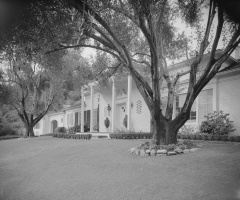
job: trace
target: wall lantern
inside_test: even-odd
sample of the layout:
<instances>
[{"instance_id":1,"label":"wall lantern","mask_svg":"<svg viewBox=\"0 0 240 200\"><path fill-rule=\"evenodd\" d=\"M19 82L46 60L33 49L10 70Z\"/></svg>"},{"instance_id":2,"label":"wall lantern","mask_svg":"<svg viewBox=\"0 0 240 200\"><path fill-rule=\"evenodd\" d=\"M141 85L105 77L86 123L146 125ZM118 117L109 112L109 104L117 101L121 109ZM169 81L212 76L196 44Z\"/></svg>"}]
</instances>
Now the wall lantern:
<instances>
[{"instance_id":1,"label":"wall lantern","mask_svg":"<svg viewBox=\"0 0 240 200\"><path fill-rule=\"evenodd\" d=\"M110 112L111 111L111 107L108 103L107 110Z\"/></svg>"}]
</instances>

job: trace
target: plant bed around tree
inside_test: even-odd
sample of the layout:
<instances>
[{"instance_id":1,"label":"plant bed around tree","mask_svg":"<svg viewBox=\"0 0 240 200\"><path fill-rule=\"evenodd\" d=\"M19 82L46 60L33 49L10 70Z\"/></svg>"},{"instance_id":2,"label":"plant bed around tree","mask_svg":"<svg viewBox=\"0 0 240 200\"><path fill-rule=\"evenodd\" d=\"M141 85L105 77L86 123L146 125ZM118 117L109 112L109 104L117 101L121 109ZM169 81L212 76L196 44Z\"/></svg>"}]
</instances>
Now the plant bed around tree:
<instances>
[{"instance_id":1,"label":"plant bed around tree","mask_svg":"<svg viewBox=\"0 0 240 200\"><path fill-rule=\"evenodd\" d=\"M162 145L153 145L149 142L146 142L130 149L129 151L133 154L139 155L142 156L169 156L176 155L193 152L198 150L201 149L202 149L202 147L194 144L189 140L184 140L186 141L180 141L176 144Z\"/></svg>"}]
</instances>

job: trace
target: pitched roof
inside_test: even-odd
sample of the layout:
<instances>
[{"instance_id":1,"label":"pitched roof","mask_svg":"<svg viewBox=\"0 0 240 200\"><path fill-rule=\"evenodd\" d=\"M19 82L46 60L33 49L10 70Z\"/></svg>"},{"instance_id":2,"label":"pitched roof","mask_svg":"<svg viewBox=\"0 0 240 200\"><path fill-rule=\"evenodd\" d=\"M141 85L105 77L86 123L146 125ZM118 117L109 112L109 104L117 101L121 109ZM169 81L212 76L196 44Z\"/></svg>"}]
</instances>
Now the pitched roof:
<instances>
[{"instance_id":1,"label":"pitched roof","mask_svg":"<svg viewBox=\"0 0 240 200\"><path fill-rule=\"evenodd\" d=\"M240 69L240 64L238 61L237 63L233 63L230 65L219 71L218 73L224 72L237 69Z\"/></svg>"}]
</instances>

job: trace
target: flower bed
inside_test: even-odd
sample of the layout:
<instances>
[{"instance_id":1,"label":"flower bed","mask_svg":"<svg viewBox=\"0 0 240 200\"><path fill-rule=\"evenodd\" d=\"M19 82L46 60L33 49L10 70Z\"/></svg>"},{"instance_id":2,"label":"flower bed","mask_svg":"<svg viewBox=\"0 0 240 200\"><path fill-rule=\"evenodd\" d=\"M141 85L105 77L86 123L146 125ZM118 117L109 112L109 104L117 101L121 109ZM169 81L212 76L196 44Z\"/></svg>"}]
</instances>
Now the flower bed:
<instances>
[{"instance_id":1,"label":"flower bed","mask_svg":"<svg viewBox=\"0 0 240 200\"><path fill-rule=\"evenodd\" d=\"M53 137L61 138L72 139L83 139L90 140L92 136L92 134L72 134L58 133L53 133Z\"/></svg>"},{"instance_id":2,"label":"flower bed","mask_svg":"<svg viewBox=\"0 0 240 200\"><path fill-rule=\"evenodd\" d=\"M193 152L198 150L201 149L202 149L202 147L192 143L191 141L185 140L187 141L182 141L177 144L161 145L153 145L149 143L151 142L146 142L130 149L129 151L133 154L139 155L142 156L169 156L176 155Z\"/></svg>"}]
</instances>

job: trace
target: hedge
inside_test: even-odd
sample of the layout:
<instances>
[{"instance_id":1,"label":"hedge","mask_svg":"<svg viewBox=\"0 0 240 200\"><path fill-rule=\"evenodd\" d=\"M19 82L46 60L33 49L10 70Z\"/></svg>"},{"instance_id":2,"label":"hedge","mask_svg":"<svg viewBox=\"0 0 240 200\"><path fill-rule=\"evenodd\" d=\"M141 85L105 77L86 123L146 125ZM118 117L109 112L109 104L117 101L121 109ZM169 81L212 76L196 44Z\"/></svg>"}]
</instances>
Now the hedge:
<instances>
[{"instance_id":1,"label":"hedge","mask_svg":"<svg viewBox=\"0 0 240 200\"><path fill-rule=\"evenodd\" d=\"M181 139L198 140L204 140L208 141L206 140L213 141L225 141L236 142L240 142L240 136L235 136L219 135L213 135L209 134L209 135L196 134L190 135L178 134L177 137L177 139Z\"/></svg>"},{"instance_id":2,"label":"hedge","mask_svg":"<svg viewBox=\"0 0 240 200\"><path fill-rule=\"evenodd\" d=\"M53 133L53 137L61 138L70 139L83 139L90 140L92 136L92 134L73 134L57 133Z\"/></svg>"},{"instance_id":3,"label":"hedge","mask_svg":"<svg viewBox=\"0 0 240 200\"><path fill-rule=\"evenodd\" d=\"M236 136L216 135L204 135L198 134L188 135L178 134L177 137L177 139L186 139L193 140L220 141L240 142L240 136ZM152 137L152 133L110 133L109 135L111 139L151 139ZM90 140L92 136L92 134L75 134L57 133L53 133L52 135L53 137L71 139L85 139Z\"/></svg>"},{"instance_id":4,"label":"hedge","mask_svg":"<svg viewBox=\"0 0 240 200\"><path fill-rule=\"evenodd\" d=\"M151 139L152 137L152 133L112 133L108 135L111 137L109 138L114 139Z\"/></svg>"}]
</instances>

